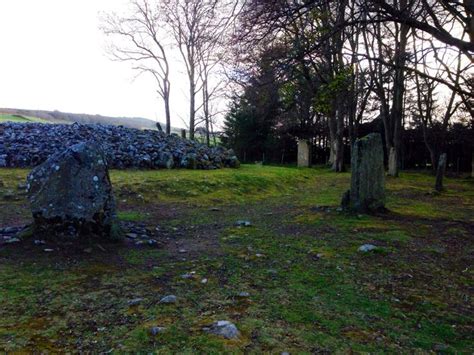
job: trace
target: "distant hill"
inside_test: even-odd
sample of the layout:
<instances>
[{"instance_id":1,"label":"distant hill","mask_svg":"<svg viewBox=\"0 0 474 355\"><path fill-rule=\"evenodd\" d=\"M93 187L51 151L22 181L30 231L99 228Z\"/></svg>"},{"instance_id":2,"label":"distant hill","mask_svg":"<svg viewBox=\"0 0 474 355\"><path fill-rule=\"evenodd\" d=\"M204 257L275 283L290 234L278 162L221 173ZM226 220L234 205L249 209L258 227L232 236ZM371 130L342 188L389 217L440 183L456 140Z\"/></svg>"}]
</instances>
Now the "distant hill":
<instances>
[{"instance_id":1,"label":"distant hill","mask_svg":"<svg viewBox=\"0 0 474 355\"><path fill-rule=\"evenodd\" d=\"M157 130L156 122L149 119L138 117L111 117L98 115L67 113L58 111L32 110L22 109L0 108L0 122L5 121L28 122L62 123L72 123L77 122L83 124L97 124L97 123L117 126L121 125L125 127L140 129L148 129ZM166 125L160 123L164 130Z\"/></svg>"}]
</instances>

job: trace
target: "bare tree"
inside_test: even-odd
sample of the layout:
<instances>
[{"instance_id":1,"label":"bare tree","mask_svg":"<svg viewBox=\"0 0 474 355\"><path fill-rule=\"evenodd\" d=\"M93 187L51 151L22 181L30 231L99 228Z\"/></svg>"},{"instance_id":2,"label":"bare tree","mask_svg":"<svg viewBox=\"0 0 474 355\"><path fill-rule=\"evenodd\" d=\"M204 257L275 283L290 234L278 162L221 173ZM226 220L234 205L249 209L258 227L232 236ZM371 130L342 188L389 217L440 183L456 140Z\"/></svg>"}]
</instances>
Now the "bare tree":
<instances>
[{"instance_id":1,"label":"bare tree","mask_svg":"<svg viewBox=\"0 0 474 355\"><path fill-rule=\"evenodd\" d=\"M201 88L200 88L198 67L199 63L199 48L206 39L205 35L208 27L215 16L215 8L218 2L217 0L167 0L161 2L161 10L166 18L166 22L185 65L189 83L189 138L194 139L196 123L196 114L198 110L196 102L196 97Z\"/></svg>"},{"instance_id":2,"label":"bare tree","mask_svg":"<svg viewBox=\"0 0 474 355\"><path fill-rule=\"evenodd\" d=\"M105 17L103 21L102 28L105 34L111 38L111 45L109 51L114 60L134 63L132 68L139 72L139 75L145 73L151 75L156 81L158 87L157 92L164 102L166 122L166 133L170 134L171 125L170 102L169 104L171 86L169 79L170 69L166 51L162 39L163 32L161 33L162 24L156 4L151 0L131 0L131 14L124 16L120 16L116 14L110 14Z\"/></svg>"},{"instance_id":3,"label":"bare tree","mask_svg":"<svg viewBox=\"0 0 474 355\"><path fill-rule=\"evenodd\" d=\"M401 6L397 6L398 1L372 0L371 2L376 6L377 12L381 15L384 20L396 22L424 32L441 42L457 48L462 52L470 56L474 53L474 0L409 0L404 3L400 2ZM460 31L451 31L450 27L458 28ZM468 34L469 40L465 40L463 34Z\"/></svg>"}]
</instances>

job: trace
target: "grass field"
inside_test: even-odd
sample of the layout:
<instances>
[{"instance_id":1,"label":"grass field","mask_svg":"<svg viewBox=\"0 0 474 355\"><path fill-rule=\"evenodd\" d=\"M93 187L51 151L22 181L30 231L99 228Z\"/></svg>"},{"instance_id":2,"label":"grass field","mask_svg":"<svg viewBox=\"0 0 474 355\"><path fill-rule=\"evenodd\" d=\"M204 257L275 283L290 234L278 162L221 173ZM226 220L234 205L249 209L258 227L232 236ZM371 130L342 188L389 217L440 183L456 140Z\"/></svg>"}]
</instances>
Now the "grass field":
<instances>
[{"instance_id":1,"label":"grass field","mask_svg":"<svg viewBox=\"0 0 474 355\"><path fill-rule=\"evenodd\" d=\"M445 193L431 194L434 177L418 173L403 173L399 179L387 179L387 213L375 216L345 214L336 210L342 193L349 187L349 173L335 174L323 168L305 169L245 165L239 170L193 171L111 171L120 218L156 230L160 239L158 247L137 246L124 242L116 244L93 243L80 250L61 244L35 245L31 239L18 244L0 246L0 350L11 352L60 352L64 351L186 353L319 353L323 352L470 353L474 350L473 298L474 282L474 181L470 179L447 179ZM25 197L16 187L24 180L28 171L19 169L0 169L0 226L22 225L31 221ZM218 320L231 320L242 332L238 340L225 340L202 331L202 327ZM160 297L175 294L179 302L171 305L159 304ZM376 244L379 249L369 253L357 252L358 247L366 243ZM163 332L153 337L149 331L152 326L166 327ZM251 227L235 227L236 220L251 220ZM126 302L138 297L144 300L132 307ZM43 248L52 248L55 252L45 253ZM243 290L250 297L238 297Z\"/></svg>"},{"instance_id":2,"label":"grass field","mask_svg":"<svg viewBox=\"0 0 474 355\"><path fill-rule=\"evenodd\" d=\"M24 123L33 122L48 123L48 122L39 118L26 116L6 114L0 113L0 123L7 122L15 122Z\"/></svg>"}]
</instances>

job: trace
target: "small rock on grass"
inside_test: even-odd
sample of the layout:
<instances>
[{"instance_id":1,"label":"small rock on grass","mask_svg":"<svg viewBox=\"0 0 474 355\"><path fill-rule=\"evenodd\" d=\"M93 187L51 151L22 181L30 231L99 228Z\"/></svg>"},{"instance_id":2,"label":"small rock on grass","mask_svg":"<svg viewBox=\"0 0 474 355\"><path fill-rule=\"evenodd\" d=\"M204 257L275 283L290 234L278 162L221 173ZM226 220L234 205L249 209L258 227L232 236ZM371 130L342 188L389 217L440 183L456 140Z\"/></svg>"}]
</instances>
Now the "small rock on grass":
<instances>
[{"instance_id":1,"label":"small rock on grass","mask_svg":"<svg viewBox=\"0 0 474 355\"><path fill-rule=\"evenodd\" d=\"M229 321L222 320L220 321L214 322L211 326L203 328L204 331L213 334L223 337L227 339L235 339L239 337L240 333L237 328L233 323Z\"/></svg>"},{"instance_id":2,"label":"small rock on grass","mask_svg":"<svg viewBox=\"0 0 474 355\"><path fill-rule=\"evenodd\" d=\"M252 225L252 223L250 221L246 220L240 220L236 221L235 225L238 226L242 226L247 227Z\"/></svg>"},{"instance_id":3,"label":"small rock on grass","mask_svg":"<svg viewBox=\"0 0 474 355\"><path fill-rule=\"evenodd\" d=\"M177 297L174 295L168 295L164 297L160 300L160 303L169 304L178 302L177 301Z\"/></svg>"},{"instance_id":4,"label":"small rock on grass","mask_svg":"<svg viewBox=\"0 0 474 355\"><path fill-rule=\"evenodd\" d=\"M243 291L239 293L238 296L242 298L245 298L250 297L250 293L248 292Z\"/></svg>"},{"instance_id":5,"label":"small rock on grass","mask_svg":"<svg viewBox=\"0 0 474 355\"><path fill-rule=\"evenodd\" d=\"M166 329L163 327L154 326L150 328L150 331L151 335L155 336L159 334L160 333L161 333Z\"/></svg>"},{"instance_id":6,"label":"small rock on grass","mask_svg":"<svg viewBox=\"0 0 474 355\"><path fill-rule=\"evenodd\" d=\"M368 252L374 250L378 249L377 248L375 245L369 244L365 244L361 246L358 249L358 251L363 252Z\"/></svg>"},{"instance_id":7,"label":"small rock on grass","mask_svg":"<svg viewBox=\"0 0 474 355\"><path fill-rule=\"evenodd\" d=\"M137 298L130 300L127 302L129 306L134 306L140 304L143 300L143 298Z\"/></svg>"}]
</instances>

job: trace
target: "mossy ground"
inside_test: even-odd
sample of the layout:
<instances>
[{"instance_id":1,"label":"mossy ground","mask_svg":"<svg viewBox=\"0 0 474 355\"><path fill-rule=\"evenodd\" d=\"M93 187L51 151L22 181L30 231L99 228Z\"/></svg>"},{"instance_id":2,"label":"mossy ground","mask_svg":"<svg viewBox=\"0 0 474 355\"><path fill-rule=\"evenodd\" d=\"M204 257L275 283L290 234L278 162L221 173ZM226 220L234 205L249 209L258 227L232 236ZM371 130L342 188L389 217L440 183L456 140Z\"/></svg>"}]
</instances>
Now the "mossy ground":
<instances>
[{"instance_id":1,"label":"mossy ground","mask_svg":"<svg viewBox=\"0 0 474 355\"><path fill-rule=\"evenodd\" d=\"M54 252L48 253L28 239L17 245L0 246L0 351L136 351L166 353L271 352L312 353L325 351L338 352L472 352L474 348L473 325L474 181L467 179L447 179L445 193L431 195L434 177L418 173L403 173L399 179L387 179L389 213L376 216L348 215L336 211L342 192L348 188L350 174L334 174L323 168L303 169L244 165L240 170L194 171L115 171L111 172L121 219L159 228L163 236L158 247L136 247L126 243L91 245L84 251L53 244ZM26 170L0 169L0 227L30 222L26 199L16 187L27 175ZM217 320L230 320L239 327L241 338L229 341L204 333L200 328ZM362 254L356 249L365 242L380 246L376 252ZM159 304L160 297L173 293L179 298L175 305ZM165 326L165 331L156 336L149 334L150 326ZM253 222L251 227L234 227L235 221L244 219ZM126 302L137 297L145 299L139 305L129 306ZM237 297L240 291L250 292L248 298ZM193 277L185 279L180 276L194 271Z\"/></svg>"}]
</instances>

